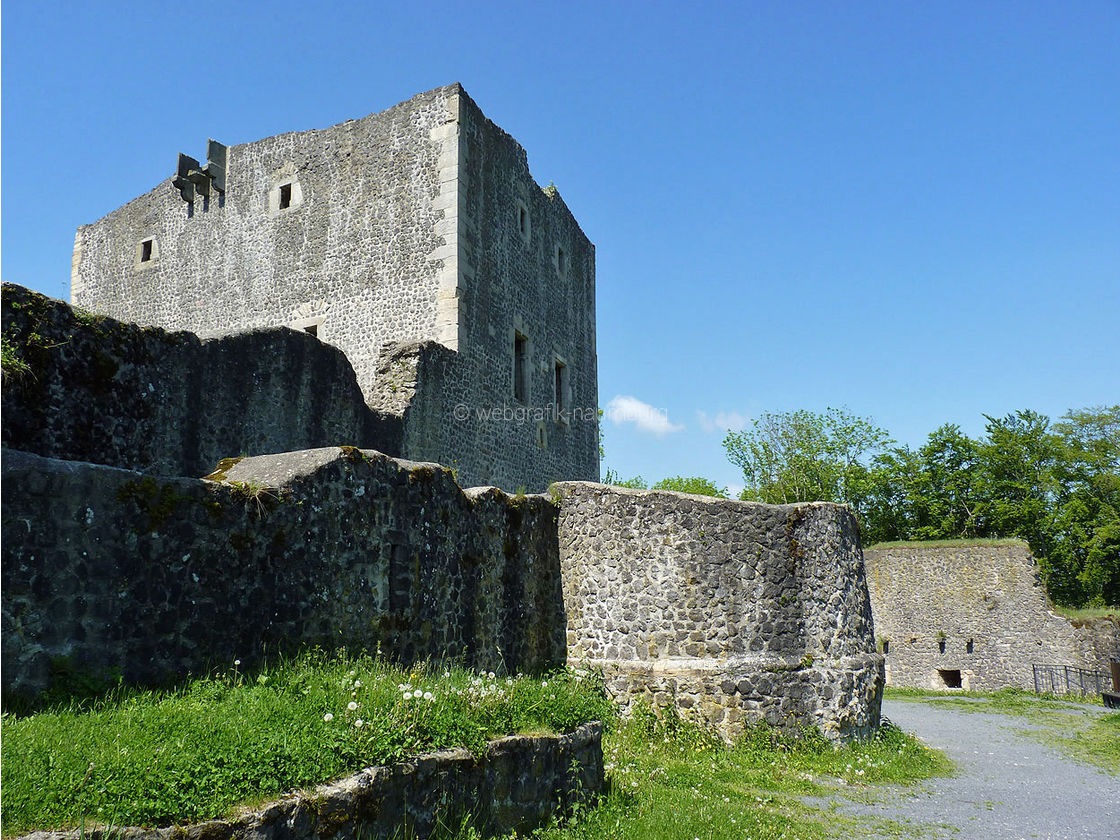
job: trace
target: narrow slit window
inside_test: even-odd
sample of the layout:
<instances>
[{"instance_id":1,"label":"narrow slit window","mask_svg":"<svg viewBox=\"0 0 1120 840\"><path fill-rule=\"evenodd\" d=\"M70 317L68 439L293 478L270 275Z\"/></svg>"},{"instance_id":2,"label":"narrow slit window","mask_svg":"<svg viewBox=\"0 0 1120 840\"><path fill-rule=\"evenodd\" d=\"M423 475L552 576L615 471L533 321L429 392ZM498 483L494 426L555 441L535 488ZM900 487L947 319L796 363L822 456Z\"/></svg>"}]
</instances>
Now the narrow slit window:
<instances>
[{"instance_id":1,"label":"narrow slit window","mask_svg":"<svg viewBox=\"0 0 1120 840\"><path fill-rule=\"evenodd\" d=\"M559 422L567 422L567 416L569 409L569 392L568 365L560 359L556 359L554 363L554 404L555 410L554 419Z\"/></svg>"},{"instance_id":2,"label":"narrow slit window","mask_svg":"<svg viewBox=\"0 0 1120 840\"><path fill-rule=\"evenodd\" d=\"M565 251L562 247L558 247L557 252L557 266L558 272L562 275L567 274L567 255Z\"/></svg>"},{"instance_id":3,"label":"narrow slit window","mask_svg":"<svg viewBox=\"0 0 1120 840\"><path fill-rule=\"evenodd\" d=\"M974 653L974 641L971 639L969 639L966 644L966 652L970 654Z\"/></svg>"},{"instance_id":4,"label":"narrow slit window","mask_svg":"<svg viewBox=\"0 0 1120 840\"><path fill-rule=\"evenodd\" d=\"M288 183L280 186L279 199L279 209L286 209L291 206L292 198L292 183Z\"/></svg>"},{"instance_id":5,"label":"narrow slit window","mask_svg":"<svg viewBox=\"0 0 1120 840\"><path fill-rule=\"evenodd\" d=\"M153 256L153 239L146 239L141 244L140 262L148 262L152 260Z\"/></svg>"},{"instance_id":6,"label":"narrow slit window","mask_svg":"<svg viewBox=\"0 0 1120 840\"><path fill-rule=\"evenodd\" d=\"M519 231L522 236L526 236L528 232L527 225L527 210L523 207L519 207Z\"/></svg>"},{"instance_id":7,"label":"narrow slit window","mask_svg":"<svg viewBox=\"0 0 1120 840\"><path fill-rule=\"evenodd\" d=\"M527 337L515 331L514 346L514 397L521 402L527 402Z\"/></svg>"},{"instance_id":8,"label":"narrow slit window","mask_svg":"<svg viewBox=\"0 0 1120 840\"><path fill-rule=\"evenodd\" d=\"M942 639L938 641L939 653L946 653L946 640Z\"/></svg>"},{"instance_id":9,"label":"narrow slit window","mask_svg":"<svg viewBox=\"0 0 1120 840\"><path fill-rule=\"evenodd\" d=\"M883 647L882 651L884 655L889 654L889 649L890 645L889 640L883 640Z\"/></svg>"},{"instance_id":10,"label":"narrow slit window","mask_svg":"<svg viewBox=\"0 0 1120 840\"><path fill-rule=\"evenodd\" d=\"M567 367L563 362L557 361L555 364L555 400L558 411L566 408L564 395L567 376Z\"/></svg>"}]
</instances>

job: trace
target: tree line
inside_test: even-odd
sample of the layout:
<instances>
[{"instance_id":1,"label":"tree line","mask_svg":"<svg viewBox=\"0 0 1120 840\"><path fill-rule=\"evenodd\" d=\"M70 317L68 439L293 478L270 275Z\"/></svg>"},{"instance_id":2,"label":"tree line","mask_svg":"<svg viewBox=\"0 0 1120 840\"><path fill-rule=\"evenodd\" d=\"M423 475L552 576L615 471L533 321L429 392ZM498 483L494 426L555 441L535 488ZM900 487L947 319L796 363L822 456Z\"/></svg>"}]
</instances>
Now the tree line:
<instances>
[{"instance_id":1,"label":"tree line","mask_svg":"<svg viewBox=\"0 0 1120 840\"><path fill-rule=\"evenodd\" d=\"M864 544L891 541L1016 537L1026 540L1040 563L1041 575L1053 600L1068 606L1120 605L1120 405L1070 410L1057 421L1027 409L999 417L986 416L985 434L973 439L953 423L937 427L920 447L897 446L886 430L843 409L830 408L822 413L803 410L761 414L748 429L728 433L723 443L730 461L742 470L745 487L741 499L773 503L828 501L847 503L858 516ZM651 487L726 497L727 492L706 479L677 477L656 483ZM608 470L607 482L642 488L648 486L640 477L623 482Z\"/></svg>"}]
</instances>

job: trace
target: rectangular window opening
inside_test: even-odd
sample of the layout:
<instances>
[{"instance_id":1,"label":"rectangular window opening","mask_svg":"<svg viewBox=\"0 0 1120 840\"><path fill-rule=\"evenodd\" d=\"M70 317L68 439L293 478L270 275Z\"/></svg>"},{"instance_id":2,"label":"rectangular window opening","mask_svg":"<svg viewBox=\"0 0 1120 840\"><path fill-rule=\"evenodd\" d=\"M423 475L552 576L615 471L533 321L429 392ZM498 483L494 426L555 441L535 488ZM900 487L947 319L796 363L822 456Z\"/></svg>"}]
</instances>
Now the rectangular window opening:
<instances>
[{"instance_id":1,"label":"rectangular window opening","mask_svg":"<svg viewBox=\"0 0 1120 840\"><path fill-rule=\"evenodd\" d=\"M522 206L519 210L519 231L522 236L526 235L527 231L527 210Z\"/></svg>"},{"instance_id":2,"label":"rectangular window opening","mask_svg":"<svg viewBox=\"0 0 1120 840\"><path fill-rule=\"evenodd\" d=\"M938 645L940 653L946 653L946 640L940 639Z\"/></svg>"},{"instance_id":3,"label":"rectangular window opening","mask_svg":"<svg viewBox=\"0 0 1120 840\"><path fill-rule=\"evenodd\" d=\"M288 183L288 184L281 185L279 196L279 209L286 209L291 206L292 196L292 184Z\"/></svg>"},{"instance_id":4,"label":"rectangular window opening","mask_svg":"<svg viewBox=\"0 0 1120 840\"><path fill-rule=\"evenodd\" d=\"M143 240L141 244L140 262L147 262L152 260L153 252L153 239Z\"/></svg>"},{"instance_id":5,"label":"rectangular window opening","mask_svg":"<svg viewBox=\"0 0 1120 840\"><path fill-rule=\"evenodd\" d=\"M942 681L944 687L951 688L962 688L961 670L957 669L939 669L938 674Z\"/></svg>"},{"instance_id":6,"label":"rectangular window opening","mask_svg":"<svg viewBox=\"0 0 1120 840\"><path fill-rule=\"evenodd\" d=\"M970 654L974 652L974 641L971 639L969 639L966 644L966 652Z\"/></svg>"},{"instance_id":7,"label":"rectangular window opening","mask_svg":"<svg viewBox=\"0 0 1120 840\"><path fill-rule=\"evenodd\" d=\"M555 406L558 414L564 412L568 408L565 395L567 390L568 381L567 366L564 362L557 360L555 366L554 386L555 390Z\"/></svg>"},{"instance_id":8,"label":"rectangular window opening","mask_svg":"<svg viewBox=\"0 0 1120 840\"><path fill-rule=\"evenodd\" d=\"M527 337L515 331L514 348L514 397L521 402L527 402Z\"/></svg>"},{"instance_id":9,"label":"rectangular window opening","mask_svg":"<svg viewBox=\"0 0 1120 840\"><path fill-rule=\"evenodd\" d=\"M885 656L889 653L889 644L890 646L889 640L883 640L883 649L882 651Z\"/></svg>"}]
</instances>

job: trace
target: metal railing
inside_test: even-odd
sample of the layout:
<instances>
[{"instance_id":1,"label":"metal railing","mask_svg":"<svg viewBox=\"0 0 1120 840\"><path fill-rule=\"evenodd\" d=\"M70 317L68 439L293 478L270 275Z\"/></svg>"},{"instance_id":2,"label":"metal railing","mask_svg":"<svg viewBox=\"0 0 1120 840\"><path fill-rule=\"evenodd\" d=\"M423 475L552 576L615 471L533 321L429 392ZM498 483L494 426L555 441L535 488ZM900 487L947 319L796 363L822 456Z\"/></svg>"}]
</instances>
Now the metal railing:
<instances>
[{"instance_id":1,"label":"metal railing","mask_svg":"<svg viewBox=\"0 0 1120 840\"><path fill-rule=\"evenodd\" d=\"M1071 666L1053 665L1036 665L1032 665L1035 693L1093 695L1112 688L1110 675L1103 672Z\"/></svg>"}]
</instances>

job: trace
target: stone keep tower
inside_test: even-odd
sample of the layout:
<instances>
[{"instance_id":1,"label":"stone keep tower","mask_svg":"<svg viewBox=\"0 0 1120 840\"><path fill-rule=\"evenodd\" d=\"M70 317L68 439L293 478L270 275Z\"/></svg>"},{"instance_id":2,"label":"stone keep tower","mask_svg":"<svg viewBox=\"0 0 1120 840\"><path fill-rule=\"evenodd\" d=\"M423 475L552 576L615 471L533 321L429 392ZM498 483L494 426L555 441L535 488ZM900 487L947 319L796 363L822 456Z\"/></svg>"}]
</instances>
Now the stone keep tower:
<instances>
[{"instance_id":1,"label":"stone keep tower","mask_svg":"<svg viewBox=\"0 0 1120 840\"><path fill-rule=\"evenodd\" d=\"M76 233L71 286L72 303L124 321L207 334L284 326L301 329L345 351L370 407L401 418L399 439L383 447L402 457L439 462L457 470L460 483L540 490L556 479L598 479L594 248L554 188L543 190L532 180L523 147L486 117L458 84L423 93L386 111L324 129L285 134L228 148L212 142L206 167L180 156L180 174Z\"/></svg>"}]
</instances>

